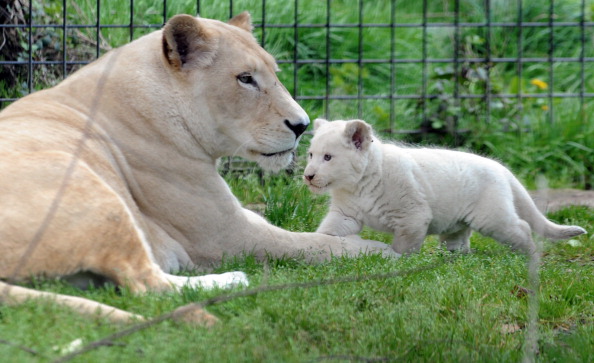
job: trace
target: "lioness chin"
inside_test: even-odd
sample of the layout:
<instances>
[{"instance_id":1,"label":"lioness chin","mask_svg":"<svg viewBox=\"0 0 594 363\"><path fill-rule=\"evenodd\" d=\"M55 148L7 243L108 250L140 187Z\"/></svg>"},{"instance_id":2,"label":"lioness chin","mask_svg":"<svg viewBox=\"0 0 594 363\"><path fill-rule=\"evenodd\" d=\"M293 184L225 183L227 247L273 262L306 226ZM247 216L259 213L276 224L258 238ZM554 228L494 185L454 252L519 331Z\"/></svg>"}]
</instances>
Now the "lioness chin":
<instances>
[{"instance_id":1,"label":"lioness chin","mask_svg":"<svg viewBox=\"0 0 594 363\"><path fill-rule=\"evenodd\" d=\"M340 238L314 233L292 233L276 227L241 206L217 171L217 159L224 156L240 156L257 162L266 169L279 170L291 163L294 150L309 122L308 116L292 98L275 74L278 69L274 58L259 46L252 34L249 13L242 13L226 23L187 15L175 15L163 28L110 52L76 72L55 87L34 93L13 103L0 113L0 279L19 282L35 275L58 277L86 271L103 276L136 292L172 290L186 285L200 287L224 287L247 283L246 275L240 272L186 278L167 274L182 268L211 267L225 256L253 254L258 257L304 255L311 260L324 260L333 255L357 254L363 251L393 254L387 245L357 238ZM98 314L115 321L127 321L141 317L84 299L44 293L0 282L0 302L14 305L28 298L50 297L83 313ZM215 317L200 314L181 314L211 324Z\"/></svg>"},{"instance_id":2,"label":"lioness chin","mask_svg":"<svg viewBox=\"0 0 594 363\"><path fill-rule=\"evenodd\" d=\"M360 120L330 122L318 118L314 123L314 136L310 144L308 163L304 171L304 181L314 193L330 191L331 203L329 211L317 230L321 233L340 236L359 233L364 225L394 234L393 247L397 253L418 252L427 234L438 234L449 250L470 251L470 233L475 230L498 241L530 254L537 250L530 233L535 232L547 238L564 240L587 232L579 226L563 226L551 222L542 215L525 189L509 170L496 161L469 153L440 149L402 147L384 143L374 136L370 125Z\"/></svg>"}]
</instances>

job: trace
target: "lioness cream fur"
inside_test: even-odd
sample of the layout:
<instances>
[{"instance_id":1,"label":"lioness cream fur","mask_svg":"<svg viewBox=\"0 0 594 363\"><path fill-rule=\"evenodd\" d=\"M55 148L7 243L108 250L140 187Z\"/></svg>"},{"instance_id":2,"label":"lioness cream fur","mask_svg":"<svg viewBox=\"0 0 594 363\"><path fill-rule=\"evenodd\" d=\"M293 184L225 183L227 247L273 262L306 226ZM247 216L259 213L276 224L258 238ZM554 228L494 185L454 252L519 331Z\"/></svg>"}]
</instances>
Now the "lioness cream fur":
<instances>
[{"instance_id":1,"label":"lioness cream fur","mask_svg":"<svg viewBox=\"0 0 594 363\"><path fill-rule=\"evenodd\" d=\"M259 257L303 255L314 261L345 253L356 254L362 251L393 253L383 243L362 240L358 237L342 238L313 233L292 233L273 226L256 214L243 209L217 171L217 159L224 156L241 156L257 162L266 169L278 170L288 165L302 133L309 124L308 116L292 98L276 76L277 66L273 57L260 47L251 33L250 14L242 13L227 23L184 15L174 16L163 28L108 53L51 89L36 92L15 102L0 113L0 276L6 281L21 281L35 275L54 277L87 271L104 276L137 292L170 290L183 285L224 287L247 282L242 272L186 278L167 274L182 268L209 267L223 257L251 253ZM117 321L127 321L138 316L83 299L52 295L0 282L0 302L15 304L32 297L53 297L81 312L103 315ZM214 317L202 315L211 322Z\"/></svg>"},{"instance_id":2,"label":"lioness cream fur","mask_svg":"<svg viewBox=\"0 0 594 363\"><path fill-rule=\"evenodd\" d=\"M393 248L398 253L418 252L427 234L438 234L449 250L470 251L469 238L472 229L527 253L534 253L535 246L531 235L532 231L550 239L564 239L586 233L581 227L557 225L546 219L539 211L525 189L509 170L496 161L469 153L441 149L409 148L383 143L374 136L370 125L360 120L330 122L318 118L314 122L314 136L310 145L308 163L304 171L304 179L312 192L319 193L329 190L331 194L330 211L316 231L331 235L342 236L357 233L366 225L382 231L394 233Z\"/></svg>"}]
</instances>

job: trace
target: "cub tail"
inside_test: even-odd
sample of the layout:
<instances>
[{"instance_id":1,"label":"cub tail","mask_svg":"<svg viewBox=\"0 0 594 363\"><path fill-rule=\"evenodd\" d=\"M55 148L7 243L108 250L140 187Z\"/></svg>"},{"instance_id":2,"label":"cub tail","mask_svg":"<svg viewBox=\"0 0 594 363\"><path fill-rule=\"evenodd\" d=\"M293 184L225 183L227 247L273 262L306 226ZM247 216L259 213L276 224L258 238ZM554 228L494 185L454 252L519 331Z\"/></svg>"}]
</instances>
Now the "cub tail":
<instances>
[{"instance_id":1,"label":"cub tail","mask_svg":"<svg viewBox=\"0 0 594 363\"><path fill-rule=\"evenodd\" d=\"M512 176L510 182L514 198L514 202L518 215L528 223L533 231L539 235L546 238L556 240L563 240L583 234L587 233L585 229L579 226L574 226L560 225L552 222L545 217L540 211L529 194L516 178Z\"/></svg>"}]
</instances>

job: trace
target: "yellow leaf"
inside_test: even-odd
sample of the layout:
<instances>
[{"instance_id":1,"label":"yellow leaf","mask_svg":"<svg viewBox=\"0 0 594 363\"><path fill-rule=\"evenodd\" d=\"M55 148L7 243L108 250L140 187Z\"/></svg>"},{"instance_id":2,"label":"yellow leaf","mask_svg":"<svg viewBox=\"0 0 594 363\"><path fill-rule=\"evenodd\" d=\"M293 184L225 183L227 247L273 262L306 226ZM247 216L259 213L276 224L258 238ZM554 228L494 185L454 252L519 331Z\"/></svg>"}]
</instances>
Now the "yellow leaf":
<instances>
[{"instance_id":1,"label":"yellow leaf","mask_svg":"<svg viewBox=\"0 0 594 363\"><path fill-rule=\"evenodd\" d=\"M548 88L548 84L545 82L539 79L535 79L537 78L530 80L530 84L531 84L542 90L544 90Z\"/></svg>"}]
</instances>

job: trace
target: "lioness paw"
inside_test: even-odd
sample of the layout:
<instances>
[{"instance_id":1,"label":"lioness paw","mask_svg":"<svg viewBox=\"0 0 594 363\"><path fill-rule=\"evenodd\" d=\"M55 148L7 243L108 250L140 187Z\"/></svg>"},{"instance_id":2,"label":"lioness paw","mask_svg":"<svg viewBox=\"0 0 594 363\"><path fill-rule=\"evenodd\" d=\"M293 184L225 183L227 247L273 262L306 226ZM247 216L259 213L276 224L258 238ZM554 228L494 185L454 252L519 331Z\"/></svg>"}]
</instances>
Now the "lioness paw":
<instances>
[{"instance_id":1,"label":"lioness paw","mask_svg":"<svg viewBox=\"0 0 594 363\"><path fill-rule=\"evenodd\" d=\"M382 242L371 240L366 240L357 235L348 235L350 236L340 237L342 242L345 254L353 256L356 256L361 253L375 253L380 254L384 257L397 258L401 257L401 254L394 251L391 246Z\"/></svg>"},{"instance_id":2,"label":"lioness paw","mask_svg":"<svg viewBox=\"0 0 594 363\"><path fill-rule=\"evenodd\" d=\"M167 275L168 281L178 288L186 287L195 288L202 288L207 289L220 288L225 289L235 287L240 285L249 286L249 282L245 273L240 271L236 271L232 272L228 272L221 274L213 274L201 276L190 277L170 275Z\"/></svg>"},{"instance_id":3,"label":"lioness paw","mask_svg":"<svg viewBox=\"0 0 594 363\"><path fill-rule=\"evenodd\" d=\"M216 274L194 277L192 283L197 283L197 286L208 289L215 288L224 288L222 289L230 288L242 285L248 287L249 283L247 276L244 272L238 271L234 271L232 272L228 272L221 274Z\"/></svg>"}]
</instances>

